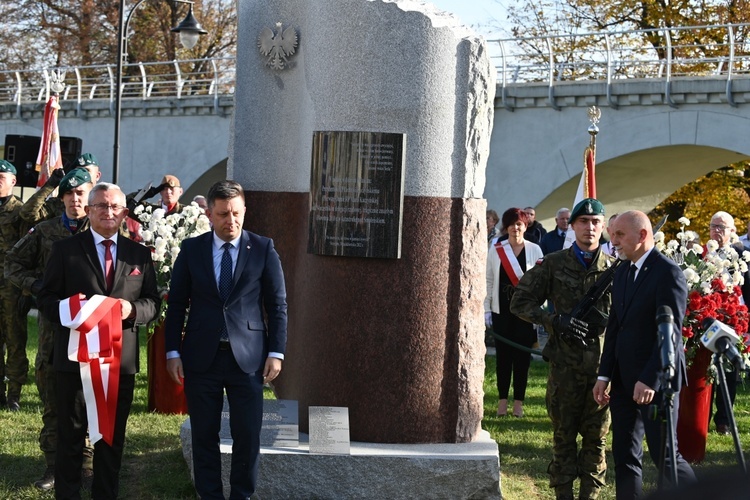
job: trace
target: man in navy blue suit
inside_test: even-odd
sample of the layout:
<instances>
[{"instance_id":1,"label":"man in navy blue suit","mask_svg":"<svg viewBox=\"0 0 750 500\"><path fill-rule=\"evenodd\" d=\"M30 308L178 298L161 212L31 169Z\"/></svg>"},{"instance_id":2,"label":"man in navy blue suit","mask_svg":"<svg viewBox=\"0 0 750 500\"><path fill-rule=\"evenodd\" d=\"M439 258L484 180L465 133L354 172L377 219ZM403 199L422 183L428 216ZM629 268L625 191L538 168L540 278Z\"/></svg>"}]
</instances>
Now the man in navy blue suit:
<instances>
[{"instance_id":1,"label":"man in navy blue suit","mask_svg":"<svg viewBox=\"0 0 750 500\"><path fill-rule=\"evenodd\" d=\"M191 421L195 488L201 499L223 499L219 431L225 389L230 409L230 425L233 443L230 479L231 489L230 498L250 498L255 490L258 470L263 401L263 383L273 381L281 370L287 335L287 309L285 283L280 260L271 239L242 230L246 208L243 189L237 182L226 180L213 184L207 195L207 213L214 231L184 241L173 270L165 326L165 342L167 353L167 369L172 379L179 384L184 380L186 398Z\"/></svg>"},{"instance_id":2,"label":"man in navy blue suit","mask_svg":"<svg viewBox=\"0 0 750 500\"><path fill-rule=\"evenodd\" d=\"M611 239L619 258L628 262L617 270L612 290L612 303L605 338L598 379L593 390L595 400L601 405L609 403L612 417L613 447L617 499L642 497L642 441L645 434L652 460L660 469L662 442L661 422L649 418L649 405L660 405L663 394L661 383L661 360L658 339L656 315L660 306L667 306L672 310L674 321L674 347L677 360L672 385L675 392L673 422L676 429L680 386L685 381L685 363L681 327L687 304L687 285L682 271L676 264L655 250L651 224L644 212L630 211L620 215L615 219ZM676 467L680 484L695 480L694 472L677 450Z\"/></svg>"}]
</instances>

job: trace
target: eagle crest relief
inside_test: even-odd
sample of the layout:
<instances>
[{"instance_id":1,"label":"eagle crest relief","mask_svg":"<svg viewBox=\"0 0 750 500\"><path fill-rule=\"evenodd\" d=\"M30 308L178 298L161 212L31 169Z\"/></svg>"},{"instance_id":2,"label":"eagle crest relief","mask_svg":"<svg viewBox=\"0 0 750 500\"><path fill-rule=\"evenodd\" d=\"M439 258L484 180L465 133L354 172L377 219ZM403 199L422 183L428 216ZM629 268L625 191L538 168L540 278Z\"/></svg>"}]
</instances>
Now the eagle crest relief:
<instances>
[{"instance_id":1,"label":"eagle crest relief","mask_svg":"<svg viewBox=\"0 0 750 500\"><path fill-rule=\"evenodd\" d=\"M261 54L267 58L266 65L275 70L283 70L288 64L288 58L294 54L298 43L298 36L296 31L293 27L289 27L282 31L282 22L276 22L276 33L267 27L262 29L258 38L258 46Z\"/></svg>"}]
</instances>

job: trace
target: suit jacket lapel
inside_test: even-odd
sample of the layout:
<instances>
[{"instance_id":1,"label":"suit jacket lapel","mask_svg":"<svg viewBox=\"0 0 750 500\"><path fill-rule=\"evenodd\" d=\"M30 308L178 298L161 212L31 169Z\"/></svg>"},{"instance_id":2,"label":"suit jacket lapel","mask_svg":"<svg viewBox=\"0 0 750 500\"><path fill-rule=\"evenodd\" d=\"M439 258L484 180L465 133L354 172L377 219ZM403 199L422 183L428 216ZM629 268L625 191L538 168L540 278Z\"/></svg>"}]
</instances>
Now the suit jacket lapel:
<instances>
[{"instance_id":1,"label":"suit jacket lapel","mask_svg":"<svg viewBox=\"0 0 750 500\"><path fill-rule=\"evenodd\" d=\"M235 288L239 280L240 275L246 264L249 258L250 250L252 245L251 245L248 232L243 230L239 243L237 263L233 275L232 291Z\"/></svg>"},{"instance_id":2,"label":"suit jacket lapel","mask_svg":"<svg viewBox=\"0 0 750 500\"><path fill-rule=\"evenodd\" d=\"M656 255L655 254L656 250L653 249L639 270L635 280L633 284L627 288L625 299L625 309L627 309L633 299L636 295L639 288L647 278L651 270ZM626 279L627 281L627 274Z\"/></svg>"},{"instance_id":3,"label":"suit jacket lapel","mask_svg":"<svg viewBox=\"0 0 750 500\"><path fill-rule=\"evenodd\" d=\"M103 271L91 231L87 230L81 239L82 250L89 264L92 268L97 279L97 283L102 293L106 293L106 285Z\"/></svg>"},{"instance_id":4,"label":"suit jacket lapel","mask_svg":"<svg viewBox=\"0 0 750 500\"><path fill-rule=\"evenodd\" d=\"M128 244L122 244L123 240L126 238L119 234L117 236L117 255L115 271L115 275L113 283L118 283L122 276L125 268L125 263L124 256L127 252L126 245Z\"/></svg>"},{"instance_id":5,"label":"suit jacket lapel","mask_svg":"<svg viewBox=\"0 0 750 500\"><path fill-rule=\"evenodd\" d=\"M215 274L213 255L213 250L214 234L212 230L211 232L203 234L204 240L200 246L201 250L201 255L199 256L199 260L205 267L205 271L212 281L214 286L213 287L217 297L220 297L220 293L218 287L218 278Z\"/></svg>"}]
</instances>

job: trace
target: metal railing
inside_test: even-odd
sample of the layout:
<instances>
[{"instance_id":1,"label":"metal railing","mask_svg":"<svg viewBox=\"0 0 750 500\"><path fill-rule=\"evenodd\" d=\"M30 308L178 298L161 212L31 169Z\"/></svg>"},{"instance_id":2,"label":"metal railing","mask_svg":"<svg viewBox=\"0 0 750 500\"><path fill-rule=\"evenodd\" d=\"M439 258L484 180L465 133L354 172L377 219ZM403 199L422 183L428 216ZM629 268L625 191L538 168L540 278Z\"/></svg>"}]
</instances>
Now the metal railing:
<instances>
[{"instance_id":1,"label":"metal railing","mask_svg":"<svg viewBox=\"0 0 750 500\"><path fill-rule=\"evenodd\" d=\"M180 99L196 96L213 96L215 112L218 112L220 95L233 95L235 87L235 58L212 58L153 63L135 63L123 65L122 98L146 100L160 98L173 98ZM86 100L108 100L113 114L115 95L115 65L96 65L76 67L44 68L34 70L0 71L0 105L15 104L17 116L21 116L21 104L48 101L50 94L51 72L65 72L65 88L60 96L60 102L72 101L76 102L76 113L80 115L82 102Z\"/></svg>"},{"instance_id":2,"label":"metal railing","mask_svg":"<svg viewBox=\"0 0 750 500\"><path fill-rule=\"evenodd\" d=\"M602 32L488 40L493 60L498 72L498 95L507 109L513 109L508 99L508 88L521 83L546 83L550 105L556 109L554 86L560 82L606 81L608 104L616 109L617 103L611 88L617 81L637 79L663 79L665 103L675 107L671 94L671 84L676 78L687 77L719 78L726 81L726 98L729 105L736 106L732 96L732 80L738 75L750 75L750 24L729 24L712 26L697 26L639 30Z\"/></svg>"}]
</instances>

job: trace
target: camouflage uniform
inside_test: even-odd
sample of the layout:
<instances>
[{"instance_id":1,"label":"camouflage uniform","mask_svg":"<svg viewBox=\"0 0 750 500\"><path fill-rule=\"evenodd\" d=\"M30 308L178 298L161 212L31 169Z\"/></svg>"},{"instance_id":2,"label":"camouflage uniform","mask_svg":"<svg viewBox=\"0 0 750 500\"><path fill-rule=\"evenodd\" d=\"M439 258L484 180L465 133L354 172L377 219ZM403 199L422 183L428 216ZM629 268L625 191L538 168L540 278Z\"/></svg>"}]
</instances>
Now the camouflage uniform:
<instances>
[{"instance_id":1,"label":"camouflage uniform","mask_svg":"<svg viewBox=\"0 0 750 500\"><path fill-rule=\"evenodd\" d=\"M61 215L64 211L64 205L62 201L58 196L50 197L57 186L45 184L36 191L23 205L20 211L20 217L32 226L38 223Z\"/></svg>"},{"instance_id":2,"label":"camouflage uniform","mask_svg":"<svg viewBox=\"0 0 750 500\"><path fill-rule=\"evenodd\" d=\"M5 403L6 385L4 379L8 379L7 391L8 401L19 401L22 385L26 382L29 362L26 354L27 332L27 317L28 309L24 312L18 310L21 302L21 291L15 285L4 279L0 285L0 345L4 346L0 360L0 402ZM12 194L0 207L0 269L4 275L5 256L15 243L23 236L29 226L19 217L19 212L23 204L21 200Z\"/></svg>"},{"instance_id":3,"label":"camouflage uniform","mask_svg":"<svg viewBox=\"0 0 750 500\"><path fill-rule=\"evenodd\" d=\"M548 413L553 425L553 458L548 468L551 487L555 488L558 498L572 498L572 485L577 476L581 478L580 499L596 498L604 484L606 468L605 453L605 440L610 424L609 407L599 407L593 398L592 391L597 379L597 374L604 334L612 298L608 292L598 302L589 317L581 319L589 323L588 347L572 345L563 340L553 328L554 314L540 307L548 299L558 313L570 313L602 273L613 264L615 259L598 250L588 270L583 266L573 247L546 255L542 262L525 273L517 287L511 303L511 312L530 322L543 325L550 334L542 355L550 361L546 400ZM577 434L582 436L581 451L577 451Z\"/></svg>"},{"instance_id":4,"label":"camouflage uniform","mask_svg":"<svg viewBox=\"0 0 750 500\"><path fill-rule=\"evenodd\" d=\"M69 237L73 234L64 224L61 215L34 226L10 251L6 257L5 276L26 295L32 295L36 286L40 286L44 270L54 242ZM35 362L35 377L38 390L44 409L42 417L43 425L39 438L40 448L45 455L45 460L48 467L54 467L57 438L57 414L55 374L52 363L52 352L55 329L63 328L48 321L42 314L38 316L38 350ZM92 469L93 450L88 442L84 450L84 469ZM88 218L77 229L84 230L88 228Z\"/></svg>"}]
</instances>

